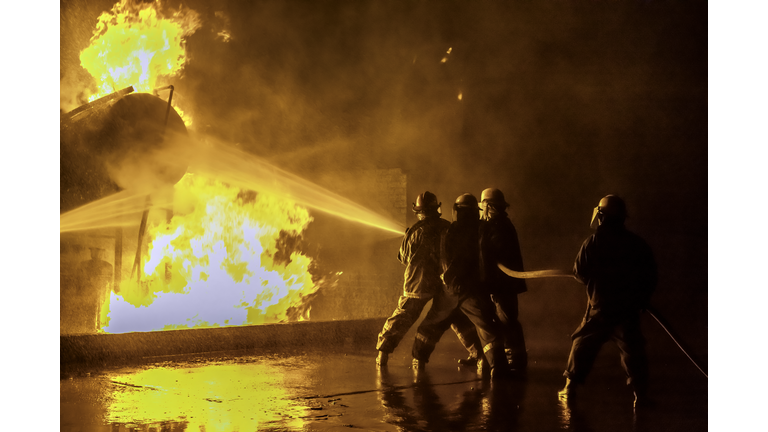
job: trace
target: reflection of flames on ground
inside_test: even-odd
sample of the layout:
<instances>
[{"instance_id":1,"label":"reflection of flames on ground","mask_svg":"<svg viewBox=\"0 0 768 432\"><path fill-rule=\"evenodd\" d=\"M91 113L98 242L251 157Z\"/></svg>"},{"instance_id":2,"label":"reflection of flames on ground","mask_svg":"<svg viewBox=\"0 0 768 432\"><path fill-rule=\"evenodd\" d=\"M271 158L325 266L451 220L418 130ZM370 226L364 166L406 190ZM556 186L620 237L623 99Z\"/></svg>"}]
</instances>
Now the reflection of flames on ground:
<instances>
[{"instance_id":1,"label":"reflection of flames on ground","mask_svg":"<svg viewBox=\"0 0 768 432\"><path fill-rule=\"evenodd\" d=\"M185 40L199 28L201 24L197 12L181 7L165 18L160 0L152 2L138 2L131 0L120 0L109 12L105 12L99 17L97 26L89 46L80 53L81 64L95 79L98 90L88 97L91 101L132 85L135 91L148 93L165 84L159 80L180 76L187 59L185 45ZM191 123L189 119L175 106L187 125Z\"/></svg>"},{"instance_id":2,"label":"reflection of flames on ground","mask_svg":"<svg viewBox=\"0 0 768 432\"><path fill-rule=\"evenodd\" d=\"M307 210L285 199L231 187L203 177L187 174L175 187L174 214L170 221L149 226L147 231L149 248L142 260L142 276L121 281L119 293L112 293L102 308L103 325L105 332L114 333L196 327L210 327L270 323L306 319L310 315L306 302L324 281L310 275L312 260L297 250L303 232L313 220Z\"/></svg>"}]
</instances>

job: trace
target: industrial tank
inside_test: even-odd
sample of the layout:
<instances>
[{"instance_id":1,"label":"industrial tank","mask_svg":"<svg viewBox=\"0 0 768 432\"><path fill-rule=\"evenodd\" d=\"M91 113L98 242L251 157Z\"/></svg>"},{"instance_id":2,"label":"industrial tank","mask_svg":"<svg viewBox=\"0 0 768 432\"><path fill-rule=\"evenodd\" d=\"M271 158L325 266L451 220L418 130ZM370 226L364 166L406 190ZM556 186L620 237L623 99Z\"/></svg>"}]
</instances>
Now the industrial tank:
<instances>
[{"instance_id":1,"label":"industrial tank","mask_svg":"<svg viewBox=\"0 0 768 432\"><path fill-rule=\"evenodd\" d=\"M174 154L174 150L184 145L187 129L181 117L170 104L156 95L145 93L133 93L130 87L61 115L60 135L60 213L66 212L124 189L147 189L173 185L185 174L187 167L181 152Z\"/></svg>"},{"instance_id":2,"label":"industrial tank","mask_svg":"<svg viewBox=\"0 0 768 432\"><path fill-rule=\"evenodd\" d=\"M172 186L182 178L187 168L184 147L188 141L188 133L182 118L170 105L172 86L167 101L156 95L136 92L130 87L61 115L60 132L60 212L63 214L123 190L131 190L149 196L153 191ZM120 292L120 282L135 270L142 247L147 210L130 226L85 227L85 229L60 233L60 334L93 334L100 328L106 311L103 306L111 291Z\"/></svg>"}]
</instances>

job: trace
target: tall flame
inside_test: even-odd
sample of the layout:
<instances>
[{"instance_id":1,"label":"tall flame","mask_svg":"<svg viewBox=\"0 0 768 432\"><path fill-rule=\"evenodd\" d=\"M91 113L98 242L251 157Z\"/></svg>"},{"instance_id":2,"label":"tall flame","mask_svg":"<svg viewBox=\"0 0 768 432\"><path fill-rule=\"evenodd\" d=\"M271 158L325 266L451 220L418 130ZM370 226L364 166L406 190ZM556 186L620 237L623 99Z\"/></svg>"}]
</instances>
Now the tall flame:
<instances>
[{"instance_id":1,"label":"tall flame","mask_svg":"<svg viewBox=\"0 0 768 432\"><path fill-rule=\"evenodd\" d=\"M193 10L185 9L181 6L167 18L163 15L161 1L142 3L131 0L122 0L112 7L111 11L102 13L89 46L80 53L81 65L96 79L97 91L89 96L89 102L132 85L137 92L151 92L159 86L159 80L177 76L181 73L187 59L185 44L186 38L195 32L201 25L199 15Z\"/></svg>"},{"instance_id":2,"label":"tall flame","mask_svg":"<svg viewBox=\"0 0 768 432\"><path fill-rule=\"evenodd\" d=\"M105 332L116 333L195 327L209 327L279 322L287 320L292 311L301 311L306 297L319 289L310 273L311 259L291 248L313 219L306 209L284 199L231 187L198 175L187 174L175 187L175 206L183 211L171 217L171 221L148 227L149 251L142 264L142 275L139 283L136 276L122 282L119 293L112 293L102 310L109 310Z\"/></svg>"}]
</instances>

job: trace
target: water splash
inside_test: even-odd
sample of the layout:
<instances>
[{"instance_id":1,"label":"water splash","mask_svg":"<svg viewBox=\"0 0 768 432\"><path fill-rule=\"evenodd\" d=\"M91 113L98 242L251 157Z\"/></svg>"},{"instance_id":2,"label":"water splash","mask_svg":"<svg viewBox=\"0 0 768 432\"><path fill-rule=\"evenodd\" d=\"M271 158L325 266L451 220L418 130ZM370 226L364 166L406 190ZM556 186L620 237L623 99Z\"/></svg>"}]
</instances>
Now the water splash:
<instances>
[{"instance_id":1,"label":"water splash","mask_svg":"<svg viewBox=\"0 0 768 432\"><path fill-rule=\"evenodd\" d=\"M112 227L133 227L137 225L143 211L150 207L168 207L172 206L172 200L165 194L155 194L154 199L150 198L149 203L147 197L152 196L145 191L137 191L125 190L95 201L60 215L60 233L92 229L96 229Z\"/></svg>"},{"instance_id":2,"label":"water splash","mask_svg":"<svg viewBox=\"0 0 768 432\"><path fill-rule=\"evenodd\" d=\"M184 142L183 148L170 148L153 156L159 158L175 158L184 157L191 161L189 171L201 174L241 188L282 196L300 205L395 234L401 235L405 227L401 224L299 176L274 166L262 158L221 143L207 144L191 139ZM125 190L60 215L60 232L122 226L135 226L142 212L149 207L167 208L172 204L172 197L165 190L143 191L131 191Z\"/></svg>"},{"instance_id":3,"label":"water splash","mask_svg":"<svg viewBox=\"0 0 768 432\"><path fill-rule=\"evenodd\" d=\"M239 187L286 197L298 204L348 220L401 235L406 227L365 207L301 177L274 166L263 159L226 145L215 144L206 147L207 156L190 168L194 171Z\"/></svg>"}]
</instances>

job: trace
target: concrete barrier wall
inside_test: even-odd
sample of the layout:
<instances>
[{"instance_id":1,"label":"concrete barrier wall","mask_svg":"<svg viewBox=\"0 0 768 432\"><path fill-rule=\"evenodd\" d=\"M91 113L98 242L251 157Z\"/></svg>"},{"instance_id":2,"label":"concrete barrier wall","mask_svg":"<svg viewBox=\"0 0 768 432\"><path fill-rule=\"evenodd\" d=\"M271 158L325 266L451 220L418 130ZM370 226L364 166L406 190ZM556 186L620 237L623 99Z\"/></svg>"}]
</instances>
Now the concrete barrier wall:
<instances>
[{"instance_id":1,"label":"concrete barrier wall","mask_svg":"<svg viewBox=\"0 0 768 432\"><path fill-rule=\"evenodd\" d=\"M103 365L136 360L146 357L210 352L231 350L296 348L300 347L332 349L363 345L368 345L375 349L377 336L386 318L372 318L350 321L304 322L220 328L195 329L117 334L99 334L65 335L60 336L60 362L62 367L73 364L94 365Z\"/></svg>"}]
</instances>

